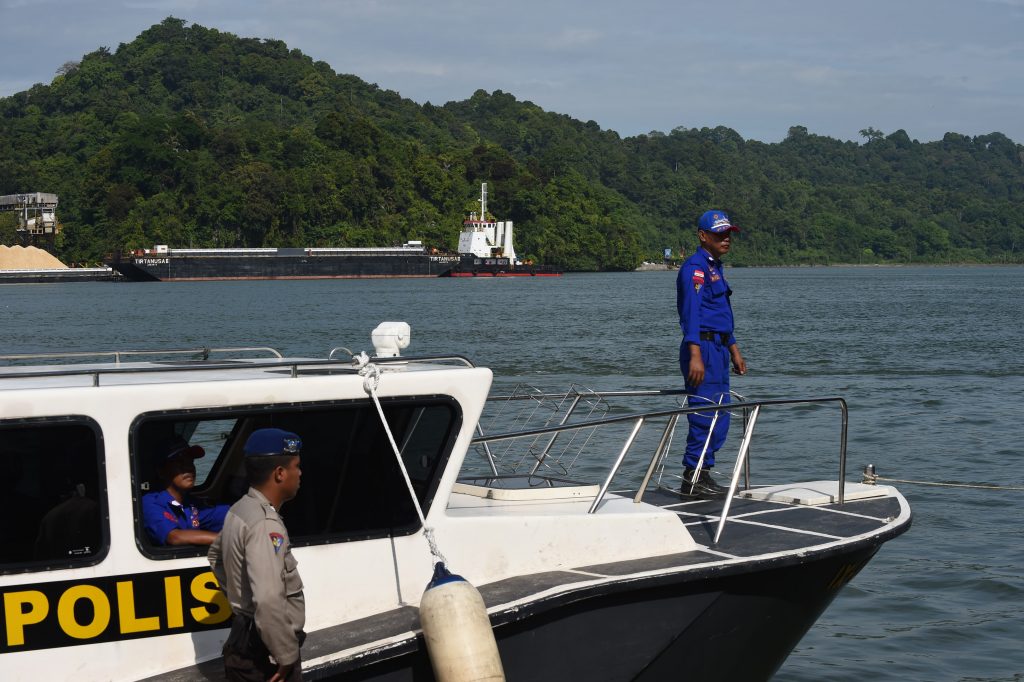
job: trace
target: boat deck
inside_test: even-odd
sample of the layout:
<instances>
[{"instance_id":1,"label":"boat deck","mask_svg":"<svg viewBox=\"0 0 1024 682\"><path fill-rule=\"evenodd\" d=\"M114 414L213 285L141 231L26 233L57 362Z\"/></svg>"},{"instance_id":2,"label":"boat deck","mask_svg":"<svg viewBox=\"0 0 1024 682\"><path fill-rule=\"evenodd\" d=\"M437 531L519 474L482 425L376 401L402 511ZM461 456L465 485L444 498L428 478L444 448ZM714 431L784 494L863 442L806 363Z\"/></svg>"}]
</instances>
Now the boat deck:
<instances>
[{"instance_id":1,"label":"boat deck","mask_svg":"<svg viewBox=\"0 0 1024 682\"><path fill-rule=\"evenodd\" d=\"M725 499L692 499L662 488L645 494L644 502L676 513L697 543L696 549L678 553L518 576L478 586L495 626L514 622L532 609L542 610L615 591L617 584L623 589L635 589L637 581L648 581L652 587L667 583L691 583L712 576L719 578L750 571L755 566L781 567L803 561L809 553L821 557L850 550L852 544L876 547L909 528L911 510L903 497L892 488L878 486L879 496L836 503L813 505L733 497L723 535L717 544L712 543L724 506ZM375 659L387 659L421 646L417 608L404 606L369 617L311 632L302 648L305 680L334 676ZM223 667L219 659L148 679L166 681L220 679ZM636 491L619 490L615 494L632 498Z\"/></svg>"}]
</instances>

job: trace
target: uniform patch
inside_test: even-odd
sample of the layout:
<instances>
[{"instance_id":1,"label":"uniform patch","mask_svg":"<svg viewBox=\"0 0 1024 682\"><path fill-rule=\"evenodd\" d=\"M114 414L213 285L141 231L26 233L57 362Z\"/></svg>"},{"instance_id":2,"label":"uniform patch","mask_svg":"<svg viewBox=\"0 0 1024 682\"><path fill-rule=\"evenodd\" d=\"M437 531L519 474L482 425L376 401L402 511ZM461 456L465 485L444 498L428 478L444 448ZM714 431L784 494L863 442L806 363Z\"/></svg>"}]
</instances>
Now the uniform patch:
<instances>
[{"instance_id":1,"label":"uniform patch","mask_svg":"<svg viewBox=\"0 0 1024 682\"><path fill-rule=\"evenodd\" d=\"M176 517L170 512L168 511L164 511L163 514L165 518L173 522L177 521Z\"/></svg>"},{"instance_id":2,"label":"uniform patch","mask_svg":"<svg viewBox=\"0 0 1024 682\"><path fill-rule=\"evenodd\" d=\"M694 289L696 293L699 293L702 285L703 284L695 282L694 285Z\"/></svg>"},{"instance_id":3,"label":"uniform patch","mask_svg":"<svg viewBox=\"0 0 1024 682\"><path fill-rule=\"evenodd\" d=\"M704 271L699 269L694 271L693 276L693 280L695 281L699 280L703 281L704 277Z\"/></svg>"},{"instance_id":4,"label":"uniform patch","mask_svg":"<svg viewBox=\"0 0 1024 682\"><path fill-rule=\"evenodd\" d=\"M269 536L271 541L276 555L280 550L284 542L284 538L281 534L277 533L270 533Z\"/></svg>"}]
</instances>

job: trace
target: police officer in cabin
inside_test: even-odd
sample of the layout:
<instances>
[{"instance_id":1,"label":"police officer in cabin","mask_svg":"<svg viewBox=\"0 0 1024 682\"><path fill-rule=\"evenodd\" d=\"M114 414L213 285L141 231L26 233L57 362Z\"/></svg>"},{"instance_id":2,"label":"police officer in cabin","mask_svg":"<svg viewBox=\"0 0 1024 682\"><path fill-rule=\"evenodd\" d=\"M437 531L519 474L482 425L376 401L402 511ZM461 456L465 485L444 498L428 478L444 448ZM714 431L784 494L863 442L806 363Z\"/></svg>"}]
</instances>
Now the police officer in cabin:
<instances>
[{"instance_id":1,"label":"police officer in cabin","mask_svg":"<svg viewBox=\"0 0 1024 682\"><path fill-rule=\"evenodd\" d=\"M226 594L234 614L231 630L223 651L226 678L230 680L279 682L301 680L300 647L305 638L303 630L305 619L303 588L286 529L279 512L282 505L296 496L300 485L300 460L301 440L296 434L276 428L254 430L244 445L244 460L250 489L229 510L221 533L212 544L208 556L216 578Z\"/></svg>"},{"instance_id":2,"label":"police officer in cabin","mask_svg":"<svg viewBox=\"0 0 1024 682\"><path fill-rule=\"evenodd\" d=\"M746 365L733 333L734 325L730 299L732 292L725 279L720 258L730 250L732 232L739 231L721 209L704 212L698 222L698 238L701 246L681 267L677 276L677 305L683 338L680 347L679 362L691 408L710 403L729 403L729 362L738 374L746 374ZM715 482L708 471L715 465L715 454L725 442L729 426L729 412L723 409L719 413L700 471L697 466L711 427L714 412L688 414L689 429L684 460L684 478L681 488L682 493L703 496L721 496L728 490Z\"/></svg>"},{"instance_id":3,"label":"police officer in cabin","mask_svg":"<svg viewBox=\"0 0 1024 682\"><path fill-rule=\"evenodd\" d=\"M191 497L191 493L196 483L196 468L194 460L206 456L202 446L191 445L182 436L173 436L159 445L157 449L158 464L157 473L161 481L167 484L164 490L146 494L142 500L142 512L145 530L157 545L210 545L223 525L229 505L209 505Z\"/></svg>"}]
</instances>

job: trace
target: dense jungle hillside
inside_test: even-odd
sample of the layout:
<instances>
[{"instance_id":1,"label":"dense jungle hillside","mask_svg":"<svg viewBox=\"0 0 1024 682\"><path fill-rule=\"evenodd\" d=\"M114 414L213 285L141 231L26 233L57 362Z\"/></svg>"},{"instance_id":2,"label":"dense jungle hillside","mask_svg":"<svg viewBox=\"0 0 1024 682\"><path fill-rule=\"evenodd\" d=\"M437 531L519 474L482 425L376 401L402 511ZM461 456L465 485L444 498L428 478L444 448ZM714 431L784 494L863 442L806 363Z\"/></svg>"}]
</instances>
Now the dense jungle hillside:
<instances>
[{"instance_id":1,"label":"dense jungle hillside","mask_svg":"<svg viewBox=\"0 0 1024 682\"><path fill-rule=\"evenodd\" d=\"M170 18L113 50L103 47L61 67L53 81L0 100L0 194L41 191L60 195L58 214L64 228L56 252L65 262L94 261L113 251L152 246L385 246L411 239L454 249L463 217L476 206L480 181L490 182L489 208L500 218L515 220L519 253L574 270L632 269L645 259L660 259L663 248L693 250L695 218L708 207L724 208L744 229L731 254L733 264L904 262L1023 262L1024 241L1024 148L1000 133L971 137L949 132L941 141L918 143L901 130L889 134L866 127L862 143L834 140L795 125L780 144L746 140L729 128L678 129L629 138L516 99L511 93L478 91L467 100L443 105L419 104L313 60L280 41L244 38ZM0 214L0 243L13 243L13 217Z\"/></svg>"}]
</instances>

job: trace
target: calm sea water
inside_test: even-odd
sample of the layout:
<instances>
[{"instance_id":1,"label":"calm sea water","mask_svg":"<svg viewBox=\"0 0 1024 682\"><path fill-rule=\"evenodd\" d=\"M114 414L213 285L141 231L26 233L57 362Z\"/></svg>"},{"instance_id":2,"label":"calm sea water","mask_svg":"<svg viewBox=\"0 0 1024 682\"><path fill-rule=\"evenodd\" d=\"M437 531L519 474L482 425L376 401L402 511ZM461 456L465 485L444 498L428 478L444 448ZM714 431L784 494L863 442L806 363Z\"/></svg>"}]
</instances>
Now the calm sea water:
<instances>
[{"instance_id":1,"label":"calm sea water","mask_svg":"<svg viewBox=\"0 0 1024 682\"><path fill-rule=\"evenodd\" d=\"M38 285L0 286L0 352L187 347L210 345L270 345L288 354L323 356L334 346L370 351L369 331L382 320L405 320L413 326L411 354L462 354L495 371L497 387L508 389L521 381L548 390L565 389L572 381L601 390L678 386L678 329L674 304L674 272L568 275L558 280L410 280ZM1024 487L1021 433L1024 357L1018 350L1024 334L1024 267L837 268L729 269L740 342L751 372L734 380L734 389L752 398L842 395L850 404L849 477L852 481L863 464L874 463L882 477L960 484ZM915 509L913 529L887 545L831 606L778 673L776 680L1024 680L1024 491L898 484ZM835 451L821 445L835 434L833 422L768 423L754 446L755 476L835 477Z\"/></svg>"}]
</instances>

